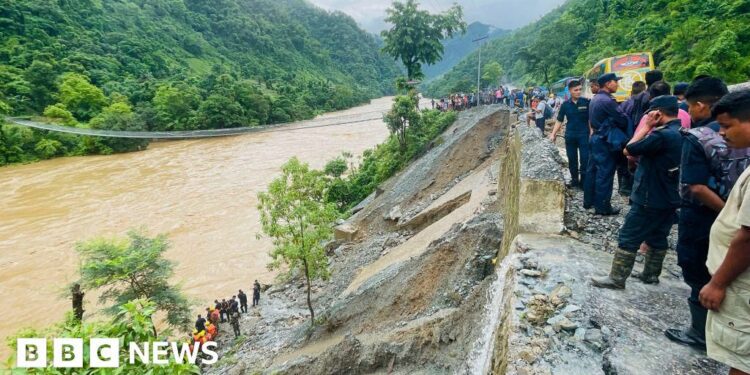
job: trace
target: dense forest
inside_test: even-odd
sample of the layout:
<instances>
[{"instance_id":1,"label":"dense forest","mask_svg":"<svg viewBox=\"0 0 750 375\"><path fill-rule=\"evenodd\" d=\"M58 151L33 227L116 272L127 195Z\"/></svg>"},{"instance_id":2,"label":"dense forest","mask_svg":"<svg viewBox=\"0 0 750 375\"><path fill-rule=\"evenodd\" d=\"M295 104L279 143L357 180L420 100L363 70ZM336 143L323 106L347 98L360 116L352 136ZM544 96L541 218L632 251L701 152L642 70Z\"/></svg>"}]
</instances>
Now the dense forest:
<instances>
[{"instance_id":1,"label":"dense forest","mask_svg":"<svg viewBox=\"0 0 750 375\"><path fill-rule=\"evenodd\" d=\"M716 75L731 83L750 81L750 2L742 0L570 0L564 5L548 14L536 22L518 30L506 37L488 43L483 52L483 62L497 61L502 65L506 81L521 85L546 84L568 76L580 76L603 58L629 52L652 51L658 66L670 81L688 81L698 74ZM471 91L475 84L477 57L475 52L440 79L427 86L426 91L432 95L445 95L451 92Z\"/></svg>"},{"instance_id":2,"label":"dense forest","mask_svg":"<svg viewBox=\"0 0 750 375\"><path fill-rule=\"evenodd\" d=\"M9 0L0 3L0 114L38 116L70 126L123 130L188 130L250 126L306 119L325 111L347 108L392 91L393 79L400 73L395 63L379 51L379 41L359 28L353 19L339 12L330 13L299 0ZM103 139L39 132L4 124L0 129L0 165L65 155L128 151L145 147L144 142Z\"/></svg>"}]
</instances>

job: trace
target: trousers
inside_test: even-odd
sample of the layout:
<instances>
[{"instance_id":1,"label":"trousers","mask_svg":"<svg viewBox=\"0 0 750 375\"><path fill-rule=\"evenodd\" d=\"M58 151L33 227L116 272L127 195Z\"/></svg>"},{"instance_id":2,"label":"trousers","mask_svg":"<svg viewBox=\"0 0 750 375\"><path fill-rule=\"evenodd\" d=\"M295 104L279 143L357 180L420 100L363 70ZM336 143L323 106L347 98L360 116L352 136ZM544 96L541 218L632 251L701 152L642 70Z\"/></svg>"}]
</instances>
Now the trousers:
<instances>
[{"instance_id":1,"label":"trousers","mask_svg":"<svg viewBox=\"0 0 750 375\"><path fill-rule=\"evenodd\" d=\"M614 154L610 151L609 146L601 136L595 134L590 137L590 151L588 167L586 174L588 177L584 183L584 207L589 208L593 206L598 213L605 213L611 211L611 199L613 191L614 177L616 169L616 159Z\"/></svg>"},{"instance_id":2,"label":"trousers","mask_svg":"<svg viewBox=\"0 0 750 375\"><path fill-rule=\"evenodd\" d=\"M653 249L669 249L668 237L675 220L675 208L668 208L664 209L656 208L650 208L636 203L632 203L631 208L619 233L618 240L618 248L635 253L640 247L641 243L646 242L649 247Z\"/></svg>"},{"instance_id":3,"label":"trousers","mask_svg":"<svg viewBox=\"0 0 750 375\"><path fill-rule=\"evenodd\" d=\"M588 167L590 147L589 144L589 135L587 134L578 135L572 134L566 134L565 141L565 145L569 163L569 170L572 177L573 184L576 184L582 181L585 181L586 171Z\"/></svg>"}]
</instances>

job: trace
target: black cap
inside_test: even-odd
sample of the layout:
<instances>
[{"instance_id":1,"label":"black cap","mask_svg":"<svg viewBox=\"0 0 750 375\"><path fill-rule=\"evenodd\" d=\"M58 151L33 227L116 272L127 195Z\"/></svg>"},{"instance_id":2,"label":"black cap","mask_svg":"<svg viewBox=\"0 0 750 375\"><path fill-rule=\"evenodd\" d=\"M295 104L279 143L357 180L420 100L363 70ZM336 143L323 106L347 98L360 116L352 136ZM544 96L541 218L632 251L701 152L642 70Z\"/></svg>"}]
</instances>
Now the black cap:
<instances>
[{"instance_id":1,"label":"black cap","mask_svg":"<svg viewBox=\"0 0 750 375\"><path fill-rule=\"evenodd\" d=\"M608 73L601 75L598 79L598 83L600 86L604 86L607 82L615 80L615 81L619 81L622 77L617 77L616 74L612 73Z\"/></svg>"},{"instance_id":2,"label":"black cap","mask_svg":"<svg viewBox=\"0 0 750 375\"><path fill-rule=\"evenodd\" d=\"M677 112L679 108L678 99L676 96L668 95L664 95L655 98L650 101L650 105L646 113L650 112L655 110L664 109L672 110L672 112Z\"/></svg>"}]
</instances>

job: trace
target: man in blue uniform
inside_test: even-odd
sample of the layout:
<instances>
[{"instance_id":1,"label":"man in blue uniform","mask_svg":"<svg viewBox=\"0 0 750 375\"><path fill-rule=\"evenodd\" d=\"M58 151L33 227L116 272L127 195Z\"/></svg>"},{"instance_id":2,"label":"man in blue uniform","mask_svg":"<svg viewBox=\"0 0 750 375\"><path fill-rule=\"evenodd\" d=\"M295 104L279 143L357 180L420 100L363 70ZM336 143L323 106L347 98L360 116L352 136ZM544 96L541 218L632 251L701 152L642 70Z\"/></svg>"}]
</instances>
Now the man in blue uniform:
<instances>
[{"instance_id":1,"label":"man in blue uniform","mask_svg":"<svg viewBox=\"0 0 750 375\"><path fill-rule=\"evenodd\" d=\"M626 131L628 124L627 118L619 109L618 105L613 96L618 89L618 83L619 77L612 73L601 75L598 80L600 89L591 101L589 108L589 115L592 134L590 140L591 151L586 181L584 187L584 196L594 197L590 202L584 202L584 208L588 209L592 203L597 215L618 215L619 209L612 208L611 201L615 173L620 152L627 141Z\"/></svg>"},{"instance_id":2,"label":"man in blue uniform","mask_svg":"<svg viewBox=\"0 0 750 375\"><path fill-rule=\"evenodd\" d=\"M682 201L678 225L678 240L677 245L678 263L682 269L684 281L691 289L688 305L691 317L691 325L684 329L675 328L665 330L666 336L673 341L705 350L705 327L707 311L701 304L699 298L700 290L710 281L711 277L706 266L709 244L709 238L711 227L722 209L732 186L721 186L723 168L717 168L722 162L716 159L725 153L729 159L740 160L743 153L747 157L749 149L727 149L726 142L718 133L719 126L711 112L711 107L728 92L727 86L718 78L704 77L694 81L685 92L685 97L693 123L692 130L686 135L683 143L680 180ZM710 152L709 142L713 143L715 150L724 152ZM739 173L735 173L733 177L739 177Z\"/></svg>"},{"instance_id":3,"label":"man in blue uniform","mask_svg":"<svg viewBox=\"0 0 750 375\"><path fill-rule=\"evenodd\" d=\"M679 170L682 147L681 123L678 117L678 99L673 96L661 96L651 100L646 125L637 131L625 149L625 154L629 156L640 156L640 162L635 173L633 191L631 195L631 208L620 231L618 241L619 248L615 253L610 274L604 277L592 277L591 282L595 287L614 289L624 289L626 280L631 274L635 261L636 255L641 243L646 242L650 249L646 256L643 272L638 277L647 280L658 280L664 258L668 249L668 236L675 219L675 214L680 202L678 190Z\"/></svg>"},{"instance_id":4,"label":"man in blue uniform","mask_svg":"<svg viewBox=\"0 0 750 375\"><path fill-rule=\"evenodd\" d=\"M572 80L568 85L571 98L563 103L558 112L555 125L550 136L550 141L554 142L564 120L567 120L565 135L565 143L569 164L569 168L572 178L571 186L578 187L582 186L580 183L586 179L586 170L589 160L589 138L590 134L589 123L589 100L581 97L582 91L582 85L580 81Z\"/></svg>"}]
</instances>

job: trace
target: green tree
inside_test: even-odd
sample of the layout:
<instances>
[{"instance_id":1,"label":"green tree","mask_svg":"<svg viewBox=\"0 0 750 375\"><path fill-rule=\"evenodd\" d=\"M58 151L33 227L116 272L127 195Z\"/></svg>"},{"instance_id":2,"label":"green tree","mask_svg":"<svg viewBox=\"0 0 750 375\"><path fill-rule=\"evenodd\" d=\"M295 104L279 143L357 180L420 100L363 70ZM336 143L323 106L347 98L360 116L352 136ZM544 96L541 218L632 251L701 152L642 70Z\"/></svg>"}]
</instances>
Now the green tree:
<instances>
[{"instance_id":1,"label":"green tree","mask_svg":"<svg viewBox=\"0 0 750 375\"><path fill-rule=\"evenodd\" d=\"M130 230L125 238L111 239L99 238L78 244L76 248L82 260L80 284L87 289L101 290L100 301L104 303L111 302L115 303L107 310L111 313L115 313L130 301L136 299L147 299L153 302L158 310L165 312L167 323L174 327L186 327L191 323L190 305L178 286L171 285L169 281L173 274L174 263L164 258L164 253L169 249L169 243L165 235L159 235L153 238L147 237L143 231Z\"/></svg>"},{"instance_id":2,"label":"green tree","mask_svg":"<svg viewBox=\"0 0 750 375\"><path fill-rule=\"evenodd\" d=\"M107 99L101 89L91 84L88 77L77 73L66 73L61 78L57 99L69 110L73 113L76 118L82 121L86 121L97 115L103 107L107 105Z\"/></svg>"},{"instance_id":3,"label":"green tree","mask_svg":"<svg viewBox=\"0 0 750 375\"><path fill-rule=\"evenodd\" d=\"M421 114L417 107L419 99L415 92L413 91L406 95L397 96L391 109L384 117L384 120L392 134L396 135L399 144L402 151L406 149L408 140L407 133L409 128L418 126L421 119Z\"/></svg>"},{"instance_id":4,"label":"green tree","mask_svg":"<svg viewBox=\"0 0 750 375\"><path fill-rule=\"evenodd\" d=\"M383 51L403 63L407 70L407 76L409 80L422 79L423 75L421 68L422 64L433 64L441 59L444 51L442 40L453 37L456 32L466 32L466 24L463 20L463 11L461 6L455 5L443 13L434 15L424 10L418 10L419 3L415 0L406 0L405 2L394 1L391 8L386 9L387 16L385 21L393 25L390 30L383 31L381 35L384 41Z\"/></svg>"},{"instance_id":5,"label":"green tree","mask_svg":"<svg viewBox=\"0 0 750 375\"><path fill-rule=\"evenodd\" d=\"M44 159L48 159L63 153L64 151L62 144L56 140L43 138L36 144L34 150L39 155Z\"/></svg>"},{"instance_id":6,"label":"green tree","mask_svg":"<svg viewBox=\"0 0 750 375\"><path fill-rule=\"evenodd\" d=\"M156 328L153 323L153 317L157 309L153 302L143 299L130 301L118 307L115 315L111 320L103 322L81 322L77 320L72 312L68 312L64 321L54 326L44 329L23 329L7 339L8 346L16 353L17 338L35 337L76 338L84 340L84 353L89 353L90 338L96 338L109 337L122 339L125 344L120 346L120 363L118 368L114 371L98 368L90 368L88 361L84 360L84 368L76 369L69 369L53 368L52 351L48 349L48 367L37 371L32 369L28 373L51 374L70 374L83 375L106 374L144 374L161 375L184 374L201 374L198 366L187 363L180 363L170 356L168 364L164 365L143 364L138 361L131 364L129 360L128 343L144 343L163 340L157 334ZM15 354L6 361L7 370L14 371L11 367L15 360Z\"/></svg>"},{"instance_id":7,"label":"green tree","mask_svg":"<svg viewBox=\"0 0 750 375\"><path fill-rule=\"evenodd\" d=\"M212 94L200 105L199 112L199 122L201 128L219 129L241 127L244 125L244 112L242 106L231 97L219 94Z\"/></svg>"},{"instance_id":8,"label":"green tree","mask_svg":"<svg viewBox=\"0 0 750 375\"><path fill-rule=\"evenodd\" d=\"M272 181L267 191L258 193L260 217L263 232L273 240L274 248L270 254L273 260L269 265L269 269L279 269L282 264L286 264L290 273L300 271L306 280L307 292L307 303L311 316L311 324L315 325L315 314L311 300L311 287L312 281L319 278L324 280L329 277L328 260L323 244L333 236L333 225L338 215L335 205L326 201L327 180L321 171L311 170L307 164L303 164L296 158L292 158L282 166L282 176Z\"/></svg>"},{"instance_id":9,"label":"green tree","mask_svg":"<svg viewBox=\"0 0 750 375\"><path fill-rule=\"evenodd\" d=\"M185 85L163 85L158 88L153 99L153 105L160 128L164 130L190 130L195 128L195 119L198 107L200 104L201 98L197 88Z\"/></svg>"},{"instance_id":10,"label":"green tree","mask_svg":"<svg viewBox=\"0 0 750 375\"><path fill-rule=\"evenodd\" d=\"M43 113L44 116L53 119L59 119L64 125L69 126L76 126L77 122L72 113L68 111L64 104L59 103L46 107Z\"/></svg>"},{"instance_id":11,"label":"green tree","mask_svg":"<svg viewBox=\"0 0 750 375\"><path fill-rule=\"evenodd\" d=\"M55 81L57 74L53 65L47 62L38 60L34 60L30 66L26 70L24 75L31 87L30 95L32 100L32 105L36 110L40 110L52 102L52 95L55 90Z\"/></svg>"},{"instance_id":12,"label":"green tree","mask_svg":"<svg viewBox=\"0 0 750 375\"><path fill-rule=\"evenodd\" d=\"M324 173L327 175L335 178L340 177L347 171L348 167L347 161L342 157L338 157L331 160L325 165L324 169Z\"/></svg>"},{"instance_id":13,"label":"green tree","mask_svg":"<svg viewBox=\"0 0 750 375\"><path fill-rule=\"evenodd\" d=\"M494 61L484 66L484 72L482 76L482 80L483 80L485 84L494 85L499 85L503 74L503 69L499 62Z\"/></svg>"}]
</instances>

